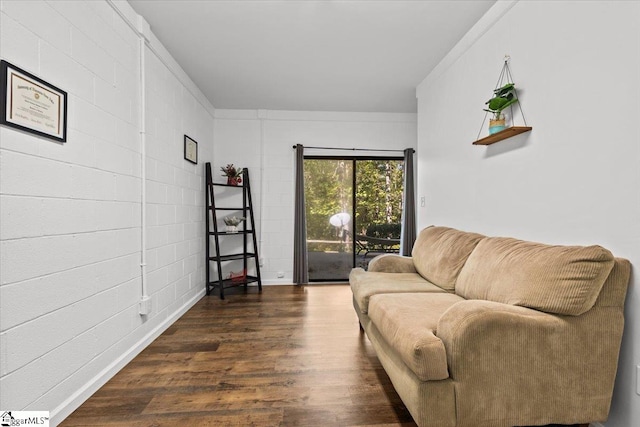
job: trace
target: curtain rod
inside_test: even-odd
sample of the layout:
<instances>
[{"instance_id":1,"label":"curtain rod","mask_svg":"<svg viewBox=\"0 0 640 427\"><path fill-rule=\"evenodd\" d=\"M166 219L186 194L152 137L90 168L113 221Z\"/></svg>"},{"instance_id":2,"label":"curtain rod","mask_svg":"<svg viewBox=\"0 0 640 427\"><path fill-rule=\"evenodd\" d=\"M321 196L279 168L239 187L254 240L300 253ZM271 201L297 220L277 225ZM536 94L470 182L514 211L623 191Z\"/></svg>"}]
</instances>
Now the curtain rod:
<instances>
[{"instance_id":1,"label":"curtain rod","mask_svg":"<svg viewBox=\"0 0 640 427\"><path fill-rule=\"evenodd\" d=\"M327 147L319 147L307 146L303 146L303 148L313 149L330 150L335 150L358 151L362 151L385 152L404 152L404 150L400 150L396 149L395 150L389 149L375 149L353 148L349 148ZM297 145L293 145L293 149L297 149ZM412 149L412 152L415 153L415 150Z\"/></svg>"}]
</instances>

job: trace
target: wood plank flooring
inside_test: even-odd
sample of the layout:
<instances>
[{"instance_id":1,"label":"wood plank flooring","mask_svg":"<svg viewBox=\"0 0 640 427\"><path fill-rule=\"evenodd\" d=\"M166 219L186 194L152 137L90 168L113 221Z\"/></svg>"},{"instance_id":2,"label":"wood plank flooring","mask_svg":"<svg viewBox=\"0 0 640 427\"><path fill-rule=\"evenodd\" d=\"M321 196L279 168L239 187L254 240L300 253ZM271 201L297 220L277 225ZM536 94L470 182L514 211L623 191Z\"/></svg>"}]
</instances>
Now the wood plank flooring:
<instances>
[{"instance_id":1,"label":"wood plank flooring","mask_svg":"<svg viewBox=\"0 0 640 427\"><path fill-rule=\"evenodd\" d=\"M223 302L216 296L206 296L63 422L60 426L132 426L415 426L413 420L393 388L366 337L358 332L358 322L351 303L351 293L348 285L311 285L306 287L292 286L265 286L261 295L251 287L246 295L243 289L231 290Z\"/></svg>"}]
</instances>

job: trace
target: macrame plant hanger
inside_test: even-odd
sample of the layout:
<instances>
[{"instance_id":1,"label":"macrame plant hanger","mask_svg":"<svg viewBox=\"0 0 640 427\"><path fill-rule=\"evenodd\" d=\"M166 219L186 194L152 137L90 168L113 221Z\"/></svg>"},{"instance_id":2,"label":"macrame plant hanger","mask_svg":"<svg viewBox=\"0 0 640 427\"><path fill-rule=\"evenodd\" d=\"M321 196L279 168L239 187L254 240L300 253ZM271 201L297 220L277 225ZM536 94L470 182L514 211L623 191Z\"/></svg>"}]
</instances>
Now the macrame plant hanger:
<instances>
[{"instance_id":1,"label":"macrame plant hanger","mask_svg":"<svg viewBox=\"0 0 640 427\"><path fill-rule=\"evenodd\" d=\"M507 84L514 82L511 73L509 66L510 57L507 53L504 58L504 63L497 82L494 90L502 87ZM518 101L516 103L520 111L524 125L528 130L532 130L527 127L526 119L517 93L517 90L514 85L513 91L514 95ZM479 143L481 133L484 128L487 117L490 111L486 111L479 131L476 139ZM508 107L509 109L513 128L515 124L513 112L514 105L513 104Z\"/></svg>"}]
</instances>

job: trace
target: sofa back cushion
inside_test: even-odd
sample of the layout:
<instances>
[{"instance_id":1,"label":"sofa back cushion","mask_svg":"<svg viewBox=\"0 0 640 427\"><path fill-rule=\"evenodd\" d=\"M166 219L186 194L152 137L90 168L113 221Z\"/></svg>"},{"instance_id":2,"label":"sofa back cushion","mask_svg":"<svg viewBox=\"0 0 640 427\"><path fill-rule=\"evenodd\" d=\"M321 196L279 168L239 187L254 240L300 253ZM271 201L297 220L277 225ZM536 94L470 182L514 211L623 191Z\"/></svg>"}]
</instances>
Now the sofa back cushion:
<instances>
[{"instance_id":1,"label":"sofa back cushion","mask_svg":"<svg viewBox=\"0 0 640 427\"><path fill-rule=\"evenodd\" d=\"M479 243L470 256L459 275L455 293L467 299L481 299L527 307L551 313L570 315L579 315L589 310L594 304L614 264L614 257L609 251L599 246L555 246L517 240L510 238L486 238Z\"/></svg>"},{"instance_id":2,"label":"sofa back cushion","mask_svg":"<svg viewBox=\"0 0 640 427\"><path fill-rule=\"evenodd\" d=\"M413 247L412 256L416 271L423 277L432 283L448 291L453 291L460 271L471 253L480 240L486 237L479 234L465 232L445 227L430 226L421 231Z\"/></svg>"}]
</instances>

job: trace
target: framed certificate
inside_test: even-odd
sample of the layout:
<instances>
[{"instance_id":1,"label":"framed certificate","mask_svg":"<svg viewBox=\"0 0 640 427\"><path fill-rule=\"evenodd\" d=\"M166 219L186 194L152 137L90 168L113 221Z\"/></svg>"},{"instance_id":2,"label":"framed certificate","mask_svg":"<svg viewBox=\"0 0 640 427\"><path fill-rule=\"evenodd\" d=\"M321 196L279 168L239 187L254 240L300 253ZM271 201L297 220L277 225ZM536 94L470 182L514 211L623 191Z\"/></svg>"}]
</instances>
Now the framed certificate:
<instances>
[{"instance_id":1,"label":"framed certificate","mask_svg":"<svg viewBox=\"0 0 640 427\"><path fill-rule=\"evenodd\" d=\"M0 123L18 129L62 142L66 142L67 128L67 93L37 77L3 60L0 63L0 86L1 92Z\"/></svg>"},{"instance_id":2,"label":"framed certificate","mask_svg":"<svg viewBox=\"0 0 640 427\"><path fill-rule=\"evenodd\" d=\"M192 163L197 164L198 156L197 146L197 142L186 135L184 135L184 159Z\"/></svg>"}]
</instances>

